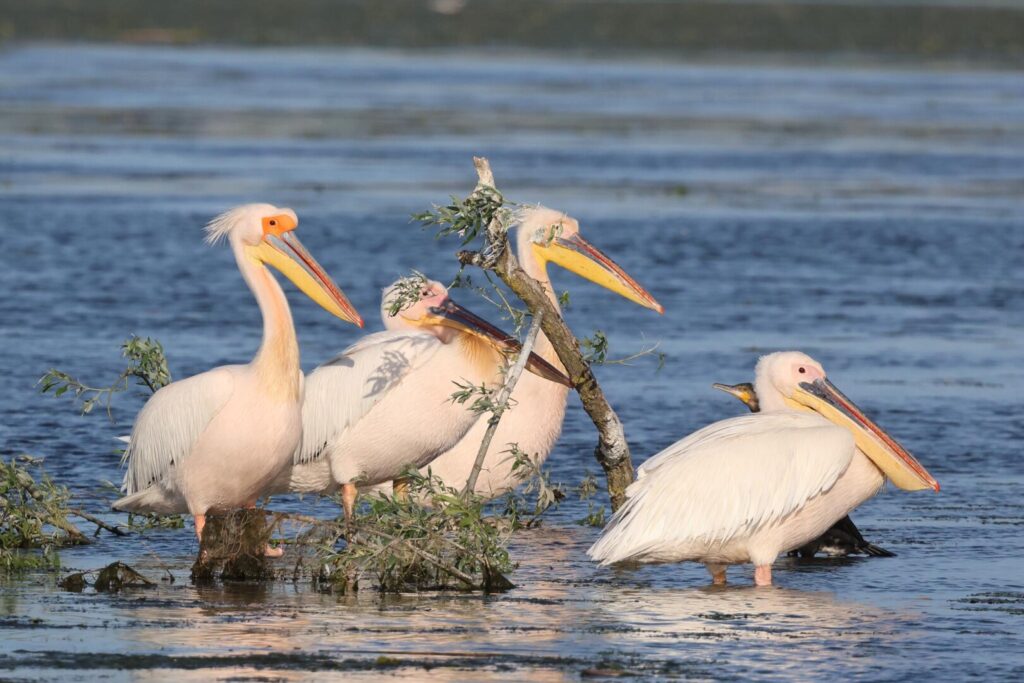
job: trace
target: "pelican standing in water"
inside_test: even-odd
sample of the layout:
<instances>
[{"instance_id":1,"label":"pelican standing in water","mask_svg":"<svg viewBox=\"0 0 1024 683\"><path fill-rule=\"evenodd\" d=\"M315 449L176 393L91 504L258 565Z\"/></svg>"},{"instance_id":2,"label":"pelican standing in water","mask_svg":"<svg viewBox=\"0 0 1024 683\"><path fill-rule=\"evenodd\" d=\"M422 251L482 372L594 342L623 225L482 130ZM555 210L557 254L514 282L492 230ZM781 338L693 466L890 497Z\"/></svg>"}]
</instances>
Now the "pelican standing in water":
<instances>
[{"instance_id":1,"label":"pelican standing in water","mask_svg":"<svg viewBox=\"0 0 1024 683\"><path fill-rule=\"evenodd\" d=\"M206 228L208 244L227 238L242 276L256 298L263 317L263 343L249 364L224 366L169 384L155 393L138 414L122 461L128 464L123 487L126 496L113 503L114 510L158 514L191 513L200 542L208 512L253 506L263 490L290 461L301 439L302 375L299 362L299 349L288 303L281 288L267 266L273 266L296 284L303 292L333 315L363 327L357 311L293 233L299 222L294 211L265 204L248 204L231 210L213 220Z\"/></svg>"},{"instance_id":2,"label":"pelican standing in water","mask_svg":"<svg viewBox=\"0 0 1024 683\"><path fill-rule=\"evenodd\" d=\"M848 514L832 526L821 536L798 548L789 552L790 556L798 556L806 558L814 557L819 551L831 557L843 557L853 554L860 553L876 557L893 557L895 554L867 541ZM760 412L760 407L756 392L752 384L746 383L731 385L716 383L712 387L730 394L745 404L752 413Z\"/></svg>"},{"instance_id":3,"label":"pelican standing in water","mask_svg":"<svg viewBox=\"0 0 1024 683\"><path fill-rule=\"evenodd\" d=\"M644 307L663 313L663 307L644 289L607 256L583 238L576 220L560 212L538 206L523 210L517 218L516 238L518 261L526 273L541 283L556 310L559 305L547 272L548 262L559 265ZM512 394L514 408L504 414L496 430L477 482L475 492L484 497L498 497L518 484L517 473L513 471L514 460L507 451L509 444L516 444L519 450L533 458L538 467L547 458L560 434L564 417L568 387L545 381L538 377L523 375ZM479 419L457 445L431 463L431 472L450 486L461 488L466 484L488 424L487 416ZM542 331L537 337L535 352L561 371L565 371L549 341Z\"/></svg>"},{"instance_id":4,"label":"pelican standing in water","mask_svg":"<svg viewBox=\"0 0 1024 683\"><path fill-rule=\"evenodd\" d=\"M270 492L329 492L340 487L346 516L351 520L358 487L367 487L397 479L410 467L423 467L460 440L479 417L467 405L453 401L456 384L495 387L500 385L506 356L521 349L516 340L451 300L443 284L416 276L400 280L383 292L381 314L386 331L368 336L312 372L307 378L303 414L303 439L292 468L279 477ZM542 358L531 353L525 367L542 381L570 385L569 378Z\"/></svg>"},{"instance_id":5,"label":"pelican standing in water","mask_svg":"<svg viewBox=\"0 0 1024 683\"><path fill-rule=\"evenodd\" d=\"M779 554L799 547L820 536L838 520L879 491L887 478L902 490L939 489L938 483L911 454L881 429L829 381L821 365L801 352L779 352L764 357L757 363L755 388L762 412L716 422L688 436L648 460L638 469L638 478L627 490L627 499L587 554L601 563L699 561L706 565L716 584L725 584L728 564L754 563L756 585L771 585L771 566Z\"/></svg>"}]
</instances>

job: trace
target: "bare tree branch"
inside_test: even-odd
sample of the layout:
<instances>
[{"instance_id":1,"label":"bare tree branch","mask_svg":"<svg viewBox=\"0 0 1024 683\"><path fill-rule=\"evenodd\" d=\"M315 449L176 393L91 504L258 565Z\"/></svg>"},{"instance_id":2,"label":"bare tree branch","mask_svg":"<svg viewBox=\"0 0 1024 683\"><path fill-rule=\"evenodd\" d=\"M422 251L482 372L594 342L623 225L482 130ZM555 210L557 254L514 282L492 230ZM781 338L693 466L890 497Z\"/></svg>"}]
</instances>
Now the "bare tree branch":
<instances>
[{"instance_id":1,"label":"bare tree branch","mask_svg":"<svg viewBox=\"0 0 1024 683\"><path fill-rule=\"evenodd\" d=\"M117 526L106 523L97 517L86 512L80 509L69 509L68 512L96 525L99 529L103 529L112 533L118 536L128 536L126 532Z\"/></svg>"},{"instance_id":2,"label":"bare tree branch","mask_svg":"<svg viewBox=\"0 0 1024 683\"><path fill-rule=\"evenodd\" d=\"M494 408L471 471L462 495L467 495L475 490L476 485L483 463L500 420L507 407L509 399L524 369L535 343L543 317L543 312L538 312L534 316L526 338L523 344L516 361L508 372L504 384L497 397Z\"/></svg>"},{"instance_id":3,"label":"bare tree branch","mask_svg":"<svg viewBox=\"0 0 1024 683\"><path fill-rule=\"evenodd\" d=\"M487 241L482 252L463 252L459 254L460 262L491 270L524 302L553 346L580 397L584 408L592 420L599 434L595 457L606 474L612 509L616 510L625 501L625 490L633 480L634 472L629 449L621 422L604 395L589 365L584 358L578 341L553 304L543 286L523 270L508 242L507 227L501 223L503 212L497 211L487 230ZM490 192L500 200L501 195L495 189L493 173L486 158L474 157L479 180L473 193Z\"/></svg>"}]
</instances>

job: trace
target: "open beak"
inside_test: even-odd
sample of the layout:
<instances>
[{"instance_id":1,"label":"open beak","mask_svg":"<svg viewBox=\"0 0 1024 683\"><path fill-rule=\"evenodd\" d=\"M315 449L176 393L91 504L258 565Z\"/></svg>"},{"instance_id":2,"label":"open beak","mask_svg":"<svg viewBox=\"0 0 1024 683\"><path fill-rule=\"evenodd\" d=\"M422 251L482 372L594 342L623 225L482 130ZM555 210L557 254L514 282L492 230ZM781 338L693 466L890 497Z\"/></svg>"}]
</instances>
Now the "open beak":
<instances>
[{"instance_id":1,"label":"open beak","mask_svg":"<svg viewBox=\"0 0 1024 683\"><path fill-rule=\"evenodd\" d=\"M431 317L428 323L442 325L477 336L505 355L516 353L521 349L520 343L513 337L448 298L439 306L430 308ZM537 354L531 353L525 365L527 370L547 380L571 387L572 383L567 376Z\"/></svg>"},{"instance_id":2,"label":"open beak","mask_svg":"<svg viewBox=\"0 0 1024 683\"><path fill-rule=\"evenodd\" d=\"M345 295L302 244L292 230L277 235L267 233L257 247L249 247L250 253L260 261L273 266L294 283L300 290L330 313L346 321L363 328L363 320Z\"/></svg>"},{"instance_id":3,"label":"open beak","mask_svg":"<svg viewBox=\"0 0 1024 683\"><path fill-rule=\"evenodd\" d=\"M733 385L728 385L715 382L712 386L733 396L746 405L752 413L759 412L759 401L752 384L748 383L744 383Z\"/></svg>"},{"instance_id":4,"label":"open beak","mask_svg":"<svg viewBox=\"0 0 1024 683\"><path fill-rule=\"evenodd\" d=\"M792 398L796 402L815 411L836 424L848 428L853 434L858 448L867 455L898 488L905 490L940 489L939 484L911 454L872 421L849 399L827 379L820 378L810 382L801 383Z\"/></svg>"},{"instance_id":5,"label":"open beak","mask_svg":"<svg viewBox=\"0 0 1024 683\"><path fill-rule=\"evenodd\" d=\"M589 243L577 233L566 238L555 237L545 244L534 243L535 252L540 259L553 262L644 307L663 313L664 309L651 295L611 259L598 249Z\"/></svg>"}]
</instances>

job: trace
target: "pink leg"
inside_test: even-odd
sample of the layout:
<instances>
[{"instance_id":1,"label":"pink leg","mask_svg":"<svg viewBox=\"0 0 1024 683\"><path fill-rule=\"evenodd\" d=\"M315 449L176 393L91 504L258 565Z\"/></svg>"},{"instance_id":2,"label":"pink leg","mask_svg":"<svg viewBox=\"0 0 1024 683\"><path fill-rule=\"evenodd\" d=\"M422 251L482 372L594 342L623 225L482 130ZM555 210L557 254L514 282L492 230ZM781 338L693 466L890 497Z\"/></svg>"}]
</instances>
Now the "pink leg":
<instances>
[{"instance_id":1,"label":"pink leg","mask_svg":"<svg viewBox=\"0 0 1024 683\"><path fill-rule=\"evenodd\" d=\"M707 564L706 567L712 577L712 585L726 585L727 583L726 572L727 566L718 564Z\"/></svg>"},{"instance_id":2,"label":"pink leg","mask_svg":"<svg viewBox=\"0 0 1024 683\"><path fill-rule=\"evenodd\" d=\"M202 532L205 526L206 520L206 515L194 515L194 521L196 534L198 539L201 544L202 541Z\"/></svg>"},{"instance_id":3,"label":"pink leg","mask_svg":"<svg viewBox=\"0 0 1024 683\"><path fill-rule=\"evenodd\" d=\"M756 586L772 586L771 565L760 565L755 568L755 575L754 577Z\"/></svg>"},{"instance_id":4,"label":"pink leg","mask_svg":"<svg viewBox=\"0 0 1024 683\"><path fill-rule=\"evenodd\" d=\"M354 521L354 506L356 501L358 490L355 484L351 483L342 484L342 499L346 520L349 524Z\"/></svg>"}]
</instances>

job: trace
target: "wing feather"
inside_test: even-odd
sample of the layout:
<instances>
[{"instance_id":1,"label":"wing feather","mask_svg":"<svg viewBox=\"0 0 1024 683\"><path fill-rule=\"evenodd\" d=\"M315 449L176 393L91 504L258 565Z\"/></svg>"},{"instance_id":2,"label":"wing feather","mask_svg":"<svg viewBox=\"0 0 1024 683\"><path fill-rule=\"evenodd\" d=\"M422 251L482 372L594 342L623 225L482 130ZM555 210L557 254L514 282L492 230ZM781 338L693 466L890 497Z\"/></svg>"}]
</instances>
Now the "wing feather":
<instances>
[{"instance_id":1,"label":"wing feather","mask_svg":"<svg viewBox=\"0 0 1024 683\"><path fill-rule=\"evenodd\" d=\"M852 434L815 414L783 411L740 416L708 425L654 456L638 469L638 479L626 490L627 500L587 554L605 564L656 555L661 548L679 547L691 543L724 543L779 521L803 505L808 500L831 488L850 463L855 449Z\"/></svg>"},{"instance_id":2,"label":"wing feather","mask_svg":"<svg viewBox=\"0 0 1024 683\"><path fill-rule=\"evenodd\" d=\"M234 390L234 367L228 366L219 368L172 383L158 390L145 404L137 417L122 460L122 466L128 464L122 488L127 495L135 494L165 479L174 466L188 456L199 437L210 422L229 400Z\"/></svg>"},{"instance_id":3,"label":"wing feather","mask_svg":"<svg viewBox=\"0 0 1024 683\"><path fill-rule=\"evenodd\" d=\"M306 377L303 411L303 440L293 459L296 465L312 462L324 456L327 445L337 439L340 434L360 420L410 372L426 363L440 348L441 342L432 334L386 331L367 336L337 356L318 367Z\"/></svg>"}]
</instances>

